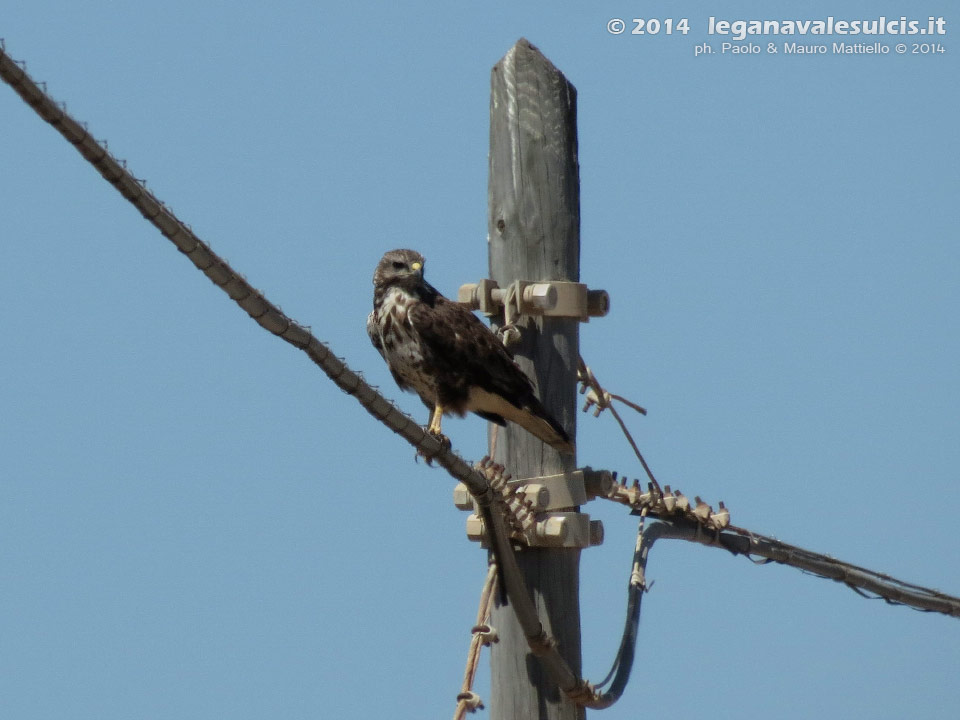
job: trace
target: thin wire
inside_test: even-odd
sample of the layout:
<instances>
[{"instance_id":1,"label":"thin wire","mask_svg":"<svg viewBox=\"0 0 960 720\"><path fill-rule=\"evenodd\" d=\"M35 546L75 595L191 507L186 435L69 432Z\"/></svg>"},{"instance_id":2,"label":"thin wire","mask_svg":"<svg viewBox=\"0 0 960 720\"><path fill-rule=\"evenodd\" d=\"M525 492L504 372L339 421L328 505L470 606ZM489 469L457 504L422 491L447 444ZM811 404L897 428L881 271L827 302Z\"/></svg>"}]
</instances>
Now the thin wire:
<instances>
[{"instance_id":1,"label":"thin wire","mask_svg":"<svg viewBox=\"0 0 960 720\"><path fill-rule=\"evenodd\" d=\"M633 449L647 476L654 486L659 490L660 486L645 459L627 428L626 425L614 406L611 403L608 408L615 418L629 443Z\"/></svg>"},{"instance_id":2,"label":"thin wire","mask_svg":"<svg viewBox=\"0 0 960 720\"><path fill-rule=\"evenodd\" d=\"M477 616L477 622L473 629L461 691L457 697L457 705L453 718L455 720L462 720L467 711L471 712L483 707L482 699L472 690L477 670L482 647L490 642L491 630L488 625L492 606L492 600L495 587L497 583L497 572L495 564L491 563L488 568L480 599Z\"/></svg>"},{"instance_id":3,"label":"thin wire","mask_svg":"<svg viewBox=\"0 0 960 720\"><path fill-rule=\"evenodd\" d=\"M623 433L633 450L650 481L659 491L660 487L658 482L622 418L613 405L607 398L616 399L626 404L641 414L647 415L646 409L618 395L609 393L602 387L592 371L580 355L578 361L578 370L580 381L593 390L598 410L597 414L608 408L618 423ZM586 411L591 404L589 400L583 411Z\"/></svg>"}]
</instances>

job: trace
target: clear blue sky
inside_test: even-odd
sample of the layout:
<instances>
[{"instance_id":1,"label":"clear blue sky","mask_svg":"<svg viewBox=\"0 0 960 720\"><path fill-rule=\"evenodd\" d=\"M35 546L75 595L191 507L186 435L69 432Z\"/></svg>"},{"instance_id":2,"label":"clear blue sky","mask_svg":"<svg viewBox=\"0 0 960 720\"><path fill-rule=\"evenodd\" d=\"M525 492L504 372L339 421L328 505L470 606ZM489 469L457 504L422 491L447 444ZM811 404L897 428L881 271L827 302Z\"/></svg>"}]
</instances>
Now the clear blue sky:
<instances>
[{"instance_id":1,"label":"clear blue sky","mask_svg":"<svg viewBox=\"0 0 960 720\"><path fill-rule=\"evenodd\" d=\"M240 272L424 423L420 401L397 390L364 333L373 266L387 248L414 247L428 257L427 277L446 294L485 275L489 69L520 36L528 37L579 89L583 281L611 292L612 313L583 327L583 354L608 387L648 407L650 416L628 420L660 480L731 507L735 523L899 577L960 594L960 483L960 212L957 14L952 3L857 2L771 3L415 3L401 9L353 3L348 10L311 3L37 2L6 6L0 29L12 54ZM486 561L467 539L447 474L427 467L296 351L255 326L5 85L0 88L0 335L0 715L11 718L426 718L452 715ZM651 556L637 667L624 697L604 718L663 717L934 718L960 705L960 621L862 599L842 586L778 566L758 566L700 546L663 542ZM947 19L946 55L890 54L823 57L719 54L721 38L706 36L707 18L866 18L913 13ZM584 673L602 679L618 644L635 523L620 507L593 504L587 510L605 522L607 541L583 555ZM579 416L580 463L641 475L611 419ZM689 17L688 35L611 36L609 18ZM483 455L486 425L474 417L443 426L466 459ZM694 46L709 39L718 53L695 58ZM477 690L487 699L486 657Z\"/></svg>"}]
</instances>

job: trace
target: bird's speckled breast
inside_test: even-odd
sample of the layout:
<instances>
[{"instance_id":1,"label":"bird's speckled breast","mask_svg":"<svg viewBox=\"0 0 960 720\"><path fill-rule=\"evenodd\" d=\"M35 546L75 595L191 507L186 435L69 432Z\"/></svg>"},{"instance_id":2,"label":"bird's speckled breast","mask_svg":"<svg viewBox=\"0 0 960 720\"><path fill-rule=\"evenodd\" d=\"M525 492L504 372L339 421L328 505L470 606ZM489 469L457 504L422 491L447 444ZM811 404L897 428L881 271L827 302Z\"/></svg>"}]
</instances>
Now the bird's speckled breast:
<instances>
[{"instance_id":1,"label":"bird's speckled breast","mask_svg":"<svg viewBox=\"0 0 960 720\"><path fill-rule=\"evenodd\" d=\"M420 395L426 401L432 403L436 401L437 389L436 382L424 369L424 356L419 340L409 321L408 312L411 306L419 300L400 288L390 288L384 296L377 313L377 322L382 344L384 357L393 372Z\"/></svg>"}]
</instances>

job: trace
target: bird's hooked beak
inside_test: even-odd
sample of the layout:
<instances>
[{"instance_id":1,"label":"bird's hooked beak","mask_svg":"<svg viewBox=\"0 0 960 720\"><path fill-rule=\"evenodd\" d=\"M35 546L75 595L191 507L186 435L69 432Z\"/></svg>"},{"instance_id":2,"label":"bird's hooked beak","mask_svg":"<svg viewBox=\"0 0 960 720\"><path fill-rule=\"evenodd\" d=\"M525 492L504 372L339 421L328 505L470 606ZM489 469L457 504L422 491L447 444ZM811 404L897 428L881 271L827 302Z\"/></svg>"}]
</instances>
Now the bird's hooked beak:
<instances>
[{"instance_id":1,"label":"bird's hooked beak","mask_svg":"<svg viewBox=\"0 0 960 720\"><path fill-rule=\"evenodd\" d=\"M416 275L422 277L423 271L422 272L423 264L418 261L414 261L410 266Z\"/></svg>"}]
</instances>

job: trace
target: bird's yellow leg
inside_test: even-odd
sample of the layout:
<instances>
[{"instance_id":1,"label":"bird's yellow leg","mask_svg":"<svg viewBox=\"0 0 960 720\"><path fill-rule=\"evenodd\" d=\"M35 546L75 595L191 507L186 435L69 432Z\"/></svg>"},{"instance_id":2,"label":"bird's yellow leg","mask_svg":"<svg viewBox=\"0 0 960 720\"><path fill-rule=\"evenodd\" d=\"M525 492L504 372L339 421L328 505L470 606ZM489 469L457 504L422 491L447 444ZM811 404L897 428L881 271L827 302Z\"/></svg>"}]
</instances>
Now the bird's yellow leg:
<instances>
[{"instance_id":1,"label":"bird's yellow leg","mask_svg":"<svg viewBox=\"0 0 960 720\"><path fill-rule=\"evenodd\" d=\"M428 432L435 435L442 435L441 428L441 424L443 412L443 408L438 402L432 411L428 428Z\"/></svg>"},{"instance_id":2,"label":"bird's yellow leg","mask_svg":"<svg viewBox=\"0 0 960 720\"><path fill-rule=\"evenodd\" d=\"M441 453L443 449L449 449L451 445L450 440L443 435L441 431L441 423L443 412L443 407L437 402L431 412L427 432L436 440L441 444ZM427 465L432 465L432 461L435 455L425 453L422 449L418 449L417 454L426 458Z\"/></svg>"}]
</instances>

